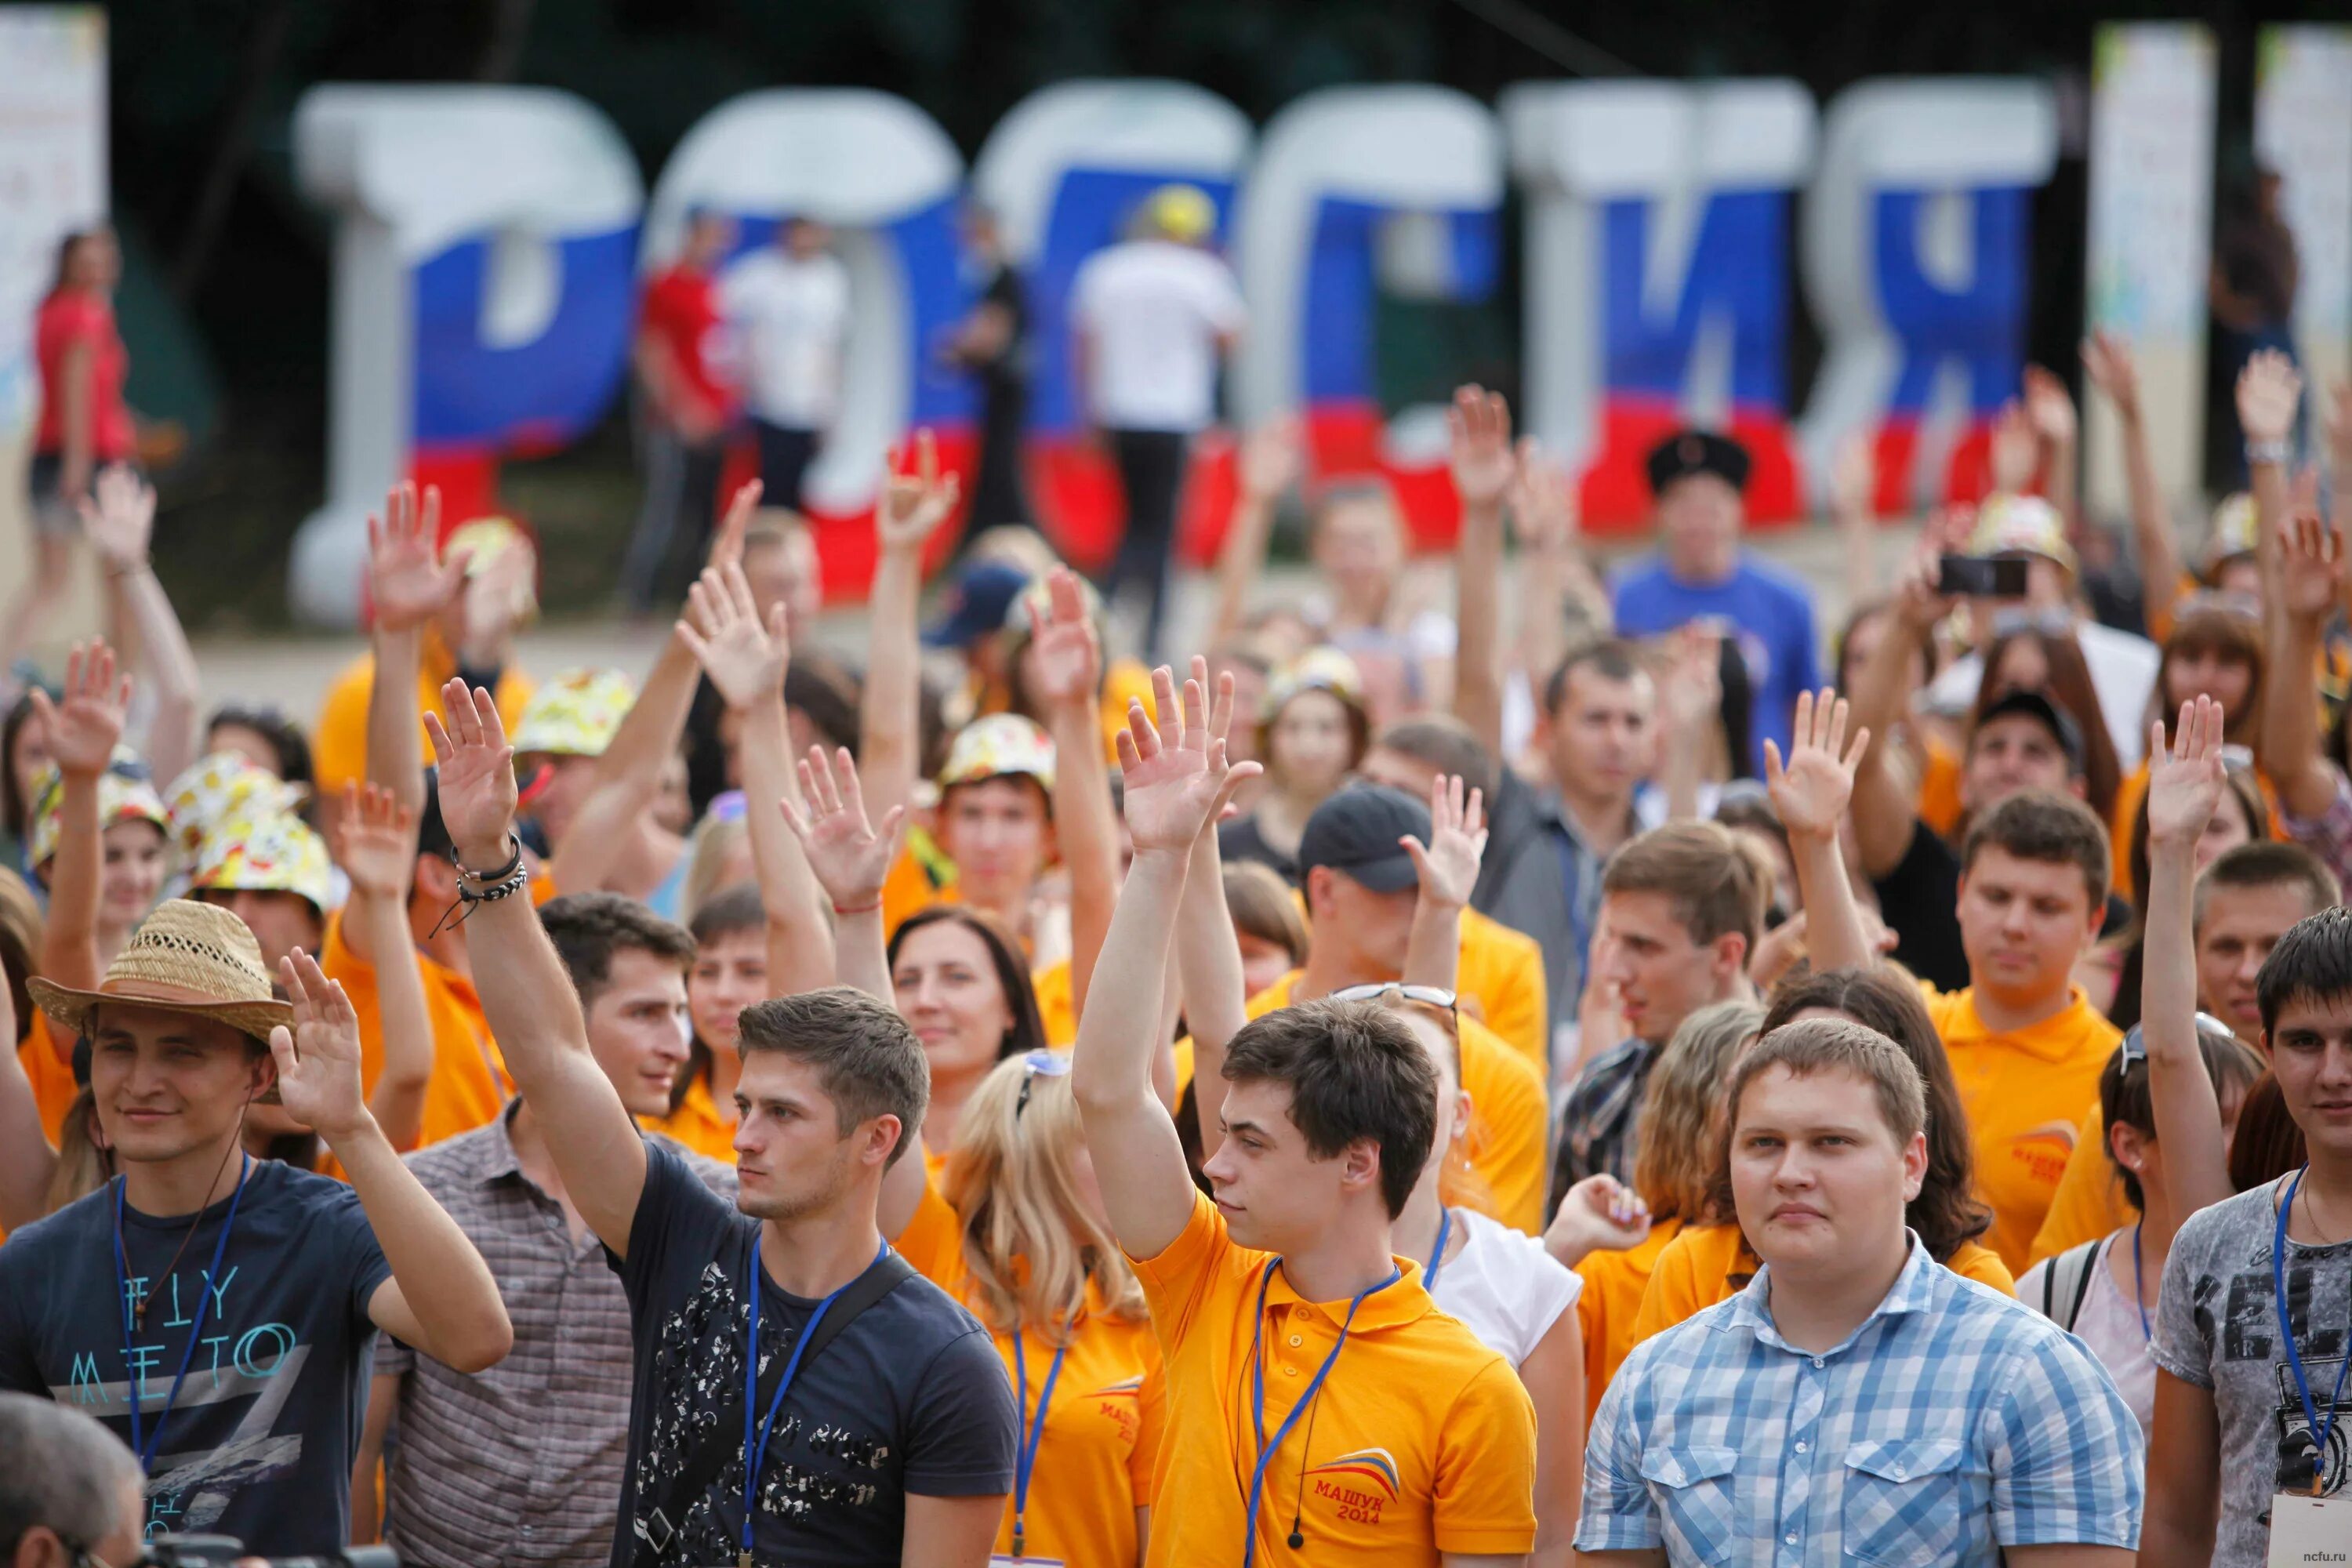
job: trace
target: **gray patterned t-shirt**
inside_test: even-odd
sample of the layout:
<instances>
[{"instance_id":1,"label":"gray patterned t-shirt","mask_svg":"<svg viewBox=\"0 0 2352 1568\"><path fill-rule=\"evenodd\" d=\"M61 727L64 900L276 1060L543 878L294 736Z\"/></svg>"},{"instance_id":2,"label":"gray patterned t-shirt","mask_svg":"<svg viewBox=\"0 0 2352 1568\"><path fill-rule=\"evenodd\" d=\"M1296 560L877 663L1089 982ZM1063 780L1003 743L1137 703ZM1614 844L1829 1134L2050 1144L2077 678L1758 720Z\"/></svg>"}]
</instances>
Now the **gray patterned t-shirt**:
<instances>
[{"instance_id":1,"label":"gray patterned t-shirt","mask_svg":"<svg viewBox=\"0 0 2352 1568\"><path fill-rule=\"evenodd\" d=\"M2280 1332L2272 1262L2276 1209L2284 1184L2276 1181L2202 1210L2189 1218L2176 1237L2166 1268L2152 1351L2159 1369L2214 1394L2219 1424L2222 1487L2213 1568L2262 1568L2267 1560L2271 1500L2280 1491L2308 1492L2315 1461L2310 1429ZM2318 1248L2288 1240L2284 1273L2289 1322L2316 1412L2323 1424L2352 1339L2352 1241ZM2352 1382L2347 1384L2319 1465L2325 1497L2352 1495Z\"/></svg>"}]
</instances>

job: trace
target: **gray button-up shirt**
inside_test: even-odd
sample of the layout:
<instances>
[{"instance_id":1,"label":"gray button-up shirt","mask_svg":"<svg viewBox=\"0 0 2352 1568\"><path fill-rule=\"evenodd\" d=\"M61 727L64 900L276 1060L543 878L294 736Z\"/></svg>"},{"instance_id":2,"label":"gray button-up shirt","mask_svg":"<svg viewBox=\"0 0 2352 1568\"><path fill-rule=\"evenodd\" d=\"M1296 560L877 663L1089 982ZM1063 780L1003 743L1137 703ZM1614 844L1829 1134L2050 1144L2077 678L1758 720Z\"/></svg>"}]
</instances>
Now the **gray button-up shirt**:
<instances>
[{"instance_id":1,"label":"gray button-up shirt","mask_svg":"<svg viewBox=\"0 0 2352 1568\"><path fill-rule=\"evenodd\" d=\"M1534 789L1514 777L1499 789L1479 884L1473 895L1474 906L1498 921L1534 937L1542 948L1551 1043L1556 1058L1561 1025L1575 1022L1587 972L1590 943L1598 920L1604 860L1585 844L1554 793Z\"/></svg>"},{"instance_id":2,"label":"gray button-up shirt","mask_svg":"<svg viewBox=\"0 0 2352 1568\"><path fill-rule=\"evenodd\" d=\"M629 1308L623 1287L593 1233L574 1243L561 1205L522 1173L509 1131L516 1101L495 1122L407 1156L410 1168L476 1246L496 1279L513 1325L513 1348L499 1363L478 1374L462 1373L386 1336L377 1351L375 1371L402 1378L395 1440L388 1448L386 1541L412 1568L490 1568L520 1563L562 1568L604 1568L609 1563L627 1444L634 1363ZM736 1174L729 1167L679 1150L711 1189L732 1198Z\"/></svg>"}]
</instances>

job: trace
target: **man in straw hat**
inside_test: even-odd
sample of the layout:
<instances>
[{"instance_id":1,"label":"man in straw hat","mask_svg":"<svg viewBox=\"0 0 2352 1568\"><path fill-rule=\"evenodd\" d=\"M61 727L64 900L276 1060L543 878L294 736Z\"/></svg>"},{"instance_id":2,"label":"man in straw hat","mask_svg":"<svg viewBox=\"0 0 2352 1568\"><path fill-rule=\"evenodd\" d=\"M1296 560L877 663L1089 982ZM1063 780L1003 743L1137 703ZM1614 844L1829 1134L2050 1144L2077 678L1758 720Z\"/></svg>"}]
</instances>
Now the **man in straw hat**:
<instances>
[{"instance_id":1,"label":"man in straw hat","mask_svg":"<svg viewBox=\"0 0 2352 1568\"><path fill-rule=\"evenodd\" d=\"M410 1173L369 1112L362 1090L356 1016L343 991L299 949L279 964L289 1002L276 999L254 934L220 907L171 900L155 909L91 991L32 980L31 997L87 1057L100 1136L120 1174L104 1187L14 1235L0 1254L0 1389L47 1394L91 1413L128 1441L147 1477L146 1529L236 1535L257 1554L330 1554L349 1539L349 1479L373 1335L379 1328L457 1366L485 1368L506 1353L512 1331L494 1279L471 1243ZM351 1186L245 1153L240 1141L247 1109L268 1097L320 1136L351 1178Z\"/></svg>"}]
</instances>

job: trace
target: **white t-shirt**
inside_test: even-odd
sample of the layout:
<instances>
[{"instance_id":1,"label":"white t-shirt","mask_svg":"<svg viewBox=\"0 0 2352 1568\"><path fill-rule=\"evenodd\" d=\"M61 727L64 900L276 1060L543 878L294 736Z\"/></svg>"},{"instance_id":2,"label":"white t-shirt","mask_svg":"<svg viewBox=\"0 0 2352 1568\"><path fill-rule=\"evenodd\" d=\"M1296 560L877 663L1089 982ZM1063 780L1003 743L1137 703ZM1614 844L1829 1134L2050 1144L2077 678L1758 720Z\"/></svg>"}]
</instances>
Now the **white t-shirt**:
<instances>
[{"instance_id":1,"label":"white t-shirt","mask_svg":"<svg viewBox=\"0 0 2352 1568\"><path fill-rule=\"evenodd\" d=\"M2119 1245L2128 1247L2128 1231L2118 1231L2105 1239L2095 1257L2086 1293L2071 1331L2095 1355L2147 1433L2151 1427L2157 1368L2141 1313L2116 1284L2110 1268L2112 1249ZM2018 1300L2038 1305L2050 1259L2036 1264L2016 1280ZM2147 1321L2153 1322L2155 1310L2149 1309Z\"/></svg>"},{"instance_id":2,"label":"white t-shirt","mask_svg":"<svg viewBox=\"0 0 2352 1568\"><path fill-rule=\"evenodd\" d=\"M1086 384L1091 420L1102 428L1191 433L1213 422L1220 337L1240 331L1246 316L1236 279L1223 259L1202 249L1161 240L1140 240L1115 245L1097 253L1080 267L1073 288L1072 321L1091 342Z\"/></svg>"},{"instance_id":3,"label":"white t-shirt","mask_svg":"<svg viewBox=\"0 0 2352 1568\"><path fill-rule=\"evenodd\" d=\"M1582 1278L1550 1257L1539 1240L1475 1211L1455 1207L1451 1210L1454 1228L1467 1231L1463 1247L1444 1262L1433 1295L1436 1305L1468 1326L1484 1343L1505 1357L1517 1369L1563 1313L1572 1308L1583 1287Z\"/></svg>"},{"instance_id":4,"label":"white t-shirt","mask_svg":"<svg viewBox=\"0 0 2352 1568\"><path fill-rule=\"evenodd\" d=\"M745 400L751 416L772 426L822 430L838 415L844 344L851 314L848 273L837 258L825 253L800 260L767 246L727 268L719 279L720 307L734 329Z\"/></svg>"},{"instance_id":5,"label":"white t-shirt","mask_svg":"<svg viewBox=\"0 0 2352 1568\"><path fill-rule=\"evenodd\" d=\"M2143 756L2147 731L2143 721L2161 662L2161 650L2150 640L2084 619L2074 629L2121 768L2135 769ZM1961 715L1971 710L1982 681L1982 656L1972 653L1954 662L1927 688L1927 707L1938 714Z\"/></svg>"}]
</instances>

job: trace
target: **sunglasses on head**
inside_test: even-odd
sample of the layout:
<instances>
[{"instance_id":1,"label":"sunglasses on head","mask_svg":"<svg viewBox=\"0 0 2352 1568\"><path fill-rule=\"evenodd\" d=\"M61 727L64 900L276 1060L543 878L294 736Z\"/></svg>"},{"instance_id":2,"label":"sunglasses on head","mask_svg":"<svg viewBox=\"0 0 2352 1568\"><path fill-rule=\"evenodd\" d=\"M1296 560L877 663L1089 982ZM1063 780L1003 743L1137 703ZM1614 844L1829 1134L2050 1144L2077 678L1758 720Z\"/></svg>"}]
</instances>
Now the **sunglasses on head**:
<instances>
[{"instance_id":1,"label":"sunglasses on head","mask_svg":"<svg viewBox=\"0 0 2352 1568\"><path fill-rule=\"evenodd\" d=\"M1034 1080L1040 1076L1057 1078L1068 1075L1072 1069L1072 1058L1069 1054L1050 1049L1034 1049L1024 1053L1023 1077L1015 1109L1016 1121L1029 1102Z\"/></svg>"},{"instance_id":2,"label":"sunglasses on head","mask_svg":"<svg viewBox=\"0 0 2352 1568\"><path fill-rule=\"evenodd\" d=\"M2127 1073L2137 1065L2146 1064L2147 1058L2142 1026L2135 1025L2126 1035L2119 1047L2121 1072ZM2211 1015L2200 1011L2194 1015L2193 1025L2199 1034L2209 1032L2234 1038L2235 1031L2227 1024Z\"/></svg>"},{"instance_id":3,"label":"sunglasses on head","mask_svg":"<svg viewBox=\"0 0 2352 1568\"><path fill-rule=\"evenodd\" d=\"M1349 986L1333 992L1329 999L1336 1002L1402 1002L1420 1005L1444 1014L1458 1028L1458 993L1439 987L1390 982Z\"/></svg>"}]
</instances>

